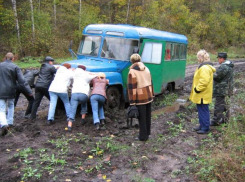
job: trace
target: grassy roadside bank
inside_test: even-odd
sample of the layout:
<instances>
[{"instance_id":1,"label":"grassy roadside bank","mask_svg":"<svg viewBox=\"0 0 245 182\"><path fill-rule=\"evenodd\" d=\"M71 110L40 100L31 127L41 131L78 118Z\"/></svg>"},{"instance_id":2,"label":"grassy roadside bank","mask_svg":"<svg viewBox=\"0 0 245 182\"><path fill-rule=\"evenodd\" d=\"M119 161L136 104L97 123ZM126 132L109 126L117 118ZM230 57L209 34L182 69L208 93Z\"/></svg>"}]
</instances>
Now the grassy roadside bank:
<instances>
[{"instance_id":1,"label":"grassy roadside bank","mask_svg":"<svg viewBox=\"0 0 245 182\"><path fill-rule=\"evenodd\" d=\"M191 164L191 168L195 171L194 172L201 181L208 181L213 182L220 181L224 182L239 181L245 181L245 116L245 93L244 89L245 83L244 79L245 73L240 73L235 76L235 84L236 92L231 98L231 115L230 122L221 126L217 126L217 133L210 133L206 139L202 141L201 149L194 151L196 157L192 158L189 158L187 162Z\"/></svg>"}]
</instances>

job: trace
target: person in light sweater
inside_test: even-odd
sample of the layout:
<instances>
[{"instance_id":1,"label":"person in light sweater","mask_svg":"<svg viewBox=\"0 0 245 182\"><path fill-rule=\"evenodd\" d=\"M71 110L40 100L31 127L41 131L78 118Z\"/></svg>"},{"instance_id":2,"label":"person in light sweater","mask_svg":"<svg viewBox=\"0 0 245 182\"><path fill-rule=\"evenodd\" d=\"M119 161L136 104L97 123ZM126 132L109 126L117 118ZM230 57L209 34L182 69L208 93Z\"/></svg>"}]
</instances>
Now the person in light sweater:
<instances>
[{"instance_id":1,"label":"person in light sweater","mask_svg":"<svg viewBox=\"0 0 245 182\"><path fill-rule=\"evenodd\" d=\"M50 102L50 104L48 114L48 124L52 124L54 121L55 110L56 108L58 98L60 98L63 102L64 104L67 117L68 118L69 118L70 108L71 107L70 105L68 93L67 91L73 77L73 74L71 69L71 65L67 63L66 63L59 67L53 80L49 88Z\"/></svg>"},{"instance_id":2,"label":"person in light sweater","mask_svg":"<svg viewBox=\"0 0 245 182\"><path fill-rule=\"evenodd\" d=\"M87 102L89 97L90 91L90 81L98 75L96 75L90 72L86 71L86 67L82 65L78 65L74 72L74 75L73 80L74 78L73 84L71 98L71 102L70 100L71 106L71 110L69 116L68 126L68 130L71 131L72 129L72 124L75 120L75 117L77 109L78 104L81 102L81 112L80 112L82 116L81 123L82 125L86 123L85 118L87 111Z\"/></svg>"}]
</instances>

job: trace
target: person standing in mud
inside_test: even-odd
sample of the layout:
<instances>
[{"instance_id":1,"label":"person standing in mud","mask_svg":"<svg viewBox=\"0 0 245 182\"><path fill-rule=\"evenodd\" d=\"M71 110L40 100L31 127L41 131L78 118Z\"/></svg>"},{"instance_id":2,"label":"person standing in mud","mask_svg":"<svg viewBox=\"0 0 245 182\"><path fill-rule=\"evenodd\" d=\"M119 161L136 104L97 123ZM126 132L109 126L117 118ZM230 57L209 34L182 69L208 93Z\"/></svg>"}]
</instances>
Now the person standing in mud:
<instances>
[{"instance_id":1,"label":"person standing in mud","mask_svg":"<svg viewBox=\"0 0 245 182\"><path fill-rule=\"evenodd\" d=\"M234 65L231 61L227 60L227 53L223 52L222 53L218 53L218 61L220 65L215 74L214 75L214 91L213 91L215 99L214 114L213 120L211 122L211 126L217 126L221 124L222 123L227 123L229 119L229 98L233 93L233 86L234 88L233 81L233 71ZM225 112L225 117L224 115Z\"/></svg>"},{"instance_id":2,"label":"person standing in mud","mask_svg":"<svg viewBox=\"0 0 245 182\"><path fill-rule=\"evenodd\" d=\"M32 107L34 101L34 97L32 94L31 96L22 88L21 87L19 84L17 84L16 93L14 104L15 108L16 107L19 97L21 93L25 96L28 101L28 105L25 113L25 118L29 118L31 113ZM24 75L23 75L26 81L29 85L28 87L30 87L29 89L35 88L35 83L34 85L35 77L39 75L39 70L24 70Z\"/></svg>"},{"instance_id":3,"label":"person standing in mud","mask_svg":"<svg viewBox=\"0 0 245 182\"><path fill-rule=\"evenodd\" d=\"M0 114L1 134L2 136L6 135L8 131L8 127L12 125L13 125L14 111L14 101L16 89L16 85L17 83L27 92L30 97L32 94L31 90L27 88L27 83L24 78L20 68L16 65L13 63L14 59L14 57L13 53L9 52L10 53L7 53L5 57L5 61L0 63L0 81L1 85L0 94ZM7 108L7 116L6 113L6 106Z\"/></svg>"},{"instance_id":4,"label":"person standing in mud","mask_svg":"<svg viewBox=\"0 0 245 182\"><path fill-rule=\"evenodd\" d=\"M198 114L199 122L199 126L193 129L199 134L207 134L209 131L210 125L210 121L209 104L212 103L213 85L213 75L216 70L213 66L213 63L210 62L210 57L208 53L204 50L200 50L197 54L197 59L200 64L198 68L196 70L194 74L192 87L190 96L190 100L197 105Z\"/></svg>"},{"instance_id":5,"label":"person standing in mud","mask_svg":"<svg viewBox=\"0 0 245 182\"><path fill-rule=\"evenodd\" d=\"M48 90L51 83L53 81L54 75L56 72L57 71L55 67L53 66L54 60L52 57L48 56L42 61L44 62L41 66L38 78L36 82L35 93L35 97L32 108L30 119L32 120L36 119L36 114L39 106L43 97L44 96L50 100L50 98Z\"/></svg>"},{"instance_id":6,"label":"person standing in mud","mask_svg":"<svg viewBox=\"0 0 245 182\"><path fill-rule=\"evenodd\" d=\"M139 54L133 54L130 58L132 65L129 69L130 69L128 75L127 82L128 96L130 105L136 105L138 109L139 113L139 136L135 139L141 141L147 141L151 132L151 103L153 100L154 94L152 81L151 76L151 74L148 68L141 62L141 58Z\"/></svg>"}]
</instances>

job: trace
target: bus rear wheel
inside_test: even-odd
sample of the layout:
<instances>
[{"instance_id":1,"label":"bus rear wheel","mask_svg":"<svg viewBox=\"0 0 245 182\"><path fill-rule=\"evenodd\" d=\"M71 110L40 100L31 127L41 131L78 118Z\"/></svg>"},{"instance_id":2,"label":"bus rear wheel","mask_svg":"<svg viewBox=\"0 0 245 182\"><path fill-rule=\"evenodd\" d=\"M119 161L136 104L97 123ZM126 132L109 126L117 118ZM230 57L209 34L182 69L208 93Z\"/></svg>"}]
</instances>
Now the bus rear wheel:
<instances>
[{"instance_id":1,"label":"bus rear wheel","mask_svg":"<svg viewBox=\"0 0 245 182\"><path fill-rule=\"evenodd\" d=\"M109 108L113 109L116 108L118 109L120 105L120 101L121 95L118 89L119 88L113 87L109 87L106 92L107 96L107 102L106 107Z\"/></svg>"},{"instance_id":2,"label":"bus rear wheel","mask_svg":"<svg viewBox=\"0 0 245 182\"><path fill-rule=\"evenodd\" d=\"M172 83L168 83L167 85L167 89L165 89L169 92L167 93L173 93L174 91L174 84Z\"/></svg>"}]
</instances>

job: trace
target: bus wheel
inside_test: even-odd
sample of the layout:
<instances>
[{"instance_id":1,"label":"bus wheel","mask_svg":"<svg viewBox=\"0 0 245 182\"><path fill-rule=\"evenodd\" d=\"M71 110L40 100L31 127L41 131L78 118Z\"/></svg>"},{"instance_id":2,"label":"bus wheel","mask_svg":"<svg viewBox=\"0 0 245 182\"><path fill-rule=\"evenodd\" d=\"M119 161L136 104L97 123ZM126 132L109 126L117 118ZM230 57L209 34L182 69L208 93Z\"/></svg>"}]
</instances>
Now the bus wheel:
<instances>
[{"instance_id":1,"label":"bus wheel","mask_svg":"<svg viewBox=\"0 0 245 182\"><path fill-rule=\"evenodd\" d=\"M172 83L168 83L167 88L168 93L173 93L174 92L174 88Z\"/></svg>"},{"instance_id":2,"label":"bus wheel","mask_svg":"<svg viewBox=\"0 0 245 182\"><path fill-rule=\"evenodd\" d=\"M109 87L106 92L107 96L107 102L106 107L109 108L119 108L120 104L120 100L121 96L119 91L118 88L114 87Z\"/></svg>"}]
</instances>

